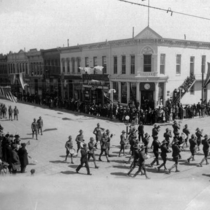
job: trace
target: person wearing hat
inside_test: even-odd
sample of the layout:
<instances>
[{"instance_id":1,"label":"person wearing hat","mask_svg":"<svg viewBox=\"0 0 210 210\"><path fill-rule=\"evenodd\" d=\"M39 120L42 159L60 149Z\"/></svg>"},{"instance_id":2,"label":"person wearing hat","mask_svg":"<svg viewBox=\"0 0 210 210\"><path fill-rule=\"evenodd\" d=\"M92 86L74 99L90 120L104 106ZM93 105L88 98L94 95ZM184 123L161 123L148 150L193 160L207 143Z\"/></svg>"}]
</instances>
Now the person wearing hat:
<instances>
[{"instance_id":1,"label":"person wearing hat","mask_svg":"<svg viewBox=\"0 0 210 210\"><path fill-rule=\"evenodd\" d=\"M190 145L190 149L191 155L187 160L188 163L190 163L191 158L193 162L195 159L194 160L194 156L196 152L197 140L194 134L192 134L190 140L189 141Z\"/></svg>"},{"instance_id":2,"label":"person wearing hat","mask_svg":"<svg viewBox=\"0 0 210 210\"><path fill-rule=\"evenodd\" d=\"M95 152L96 148L94 144L94 138L92 137L91 136L90 141L88 144L88 150L89 148L88 157L88 162L92 156L92 158L95 166L95 168L98 168L97 164L96 166L95 156Z\"/></svg>"},{"instance_id":3,"label":"person wearing hat","mask_svg":"<svg viewBox=\"0 0 210 210\"><path fill-rule=\"evenodd\" d=\"M154 139L152 143L152 146L150 147L153 147L153 151L155 158L152 162L151 161L150 167L154 167L153 166L155 163L155 161L158 166L159 164L159 158L158 160L159 156L159 153L160 143L158 139L158 136L157 136L155 137L154 138Z\"/></svg>"},{"instance_id":4,"label":"person wearing hat","mask_svg":"<svg viewBox=\"0 0 210 210\"><path fill-rule=\"evenodd\" d=\"M14 142L14 144L16 144L19 150L20 146L20 137L17 133L14 137L15 137Z\"/></svg>"},{"instance_id":5,"label":"person wearing hat","mask_svg":"<svg viewBox=\"0 0 210 210\"><path fill-rule=\"evenodd\" d=\"M167 143L167 146L169 146L170 142L170 138L172 138L171 129L170 131L167 127L166 130L166 131L163 136L164 136L165 139Z\"/></svg>"},{"instance_id":6,"label":"person wearing hat","mask_svg":"<svg viewBox=\"0 0 210 210\"><path fill-rule=\"evenodd\" d=\"M144 145L145 151L146 156L148 153L148 149L149 141L150 137L148 133L145 133L145 135L142 140Z\"/></svg>"},{"instance_id":7,"label":"person wearing hat","mask_svg":"<svg viewBox=\"0 0 210 210\"><path fill-rule=\"evenodd\" d=\"M200 151L200 146L201 142L202 132L198 127L196 130L195 136L196 134L197 139L197 143L198 151Z\"/></svg>"},{"instance_id":8,"label":"person wearing hat","mask_svg":"<svg viewBox=\"0 0 210 210\"><path fill-rule=\"evenodd\" d=\"M65 144L66 152L65 162L66 162L69 154L70 154L71 161L72 165L73 163L74 165L73 158L74 153L70 151L74 151L73 146L72 136L70 135L68 138L68 139Z\"/></svg>"},{"instance_id":9,"label":"person wearing hat","mask_svg":"<svg viewBox=\"0 0 210 210\"><path fill-rule=\"evenodd\" d=\"M18 116L19 112L18 108L15 106L14 111L14 120L17 119L18 121Z\"/></svg>"},{"instance_id":10,"label":"person wearing hat","mask_svg":"<svg viewBox=\"0 0 210 210\"><path fill-rule=\"evenodd\" d=\"M183 145L183 149L186 144L186 147L188 147L188 141L190 133L189 128L188 130L188 125L186 124L183 129L183 134L184 132L186 136L185 141Z\"/></svg>"},{"instance_id":11,"label":"person wearing hat","mask_svg":"<svg viewBox=\"0 0 210 210\"><path fill-rule=\"evenodd\" d=\"M93 134L95 135L96 141L96 149L97 147L98 142L100 142L102 137L102 133L103 133L105 129L100 127L100 125L101 124L97 123L97 127L94 129Z\"/></svg>"},{"instance_id":12,"label":"person wearing hat","mask_svg":"<svg viewBox=\"0 0 210 210\"><path fill-rule=\"evenodd\" d=\"M84 141L83 131L81 130L79 130L79 134L77 136L75 140L77 143L77 153L78 153L81 147L81 145Z\"/></svg>"},{"instance_id":13,"label":"person wearing hat","mask_svg":"<svg viewBox=\"0 0 210 210\"><path fill-rule=\"evenodd\" d=\"M170 151L169 149L167 140L163 140L161 146L160 145L161 153L161 157L163 161L163 163L158 167L157 168L159 172L160 170L160 168L164 167L165 170L167 170L166 165L167 157L167 153L171 152Z\"/></svg>"},{"instance_id":14,"label":"person wearing hat","mask_svg":"<svg viewBox=\"0 0 210 210\"><path fill-rule=\"evenodd\" d=\"M126 138L125 133L127 133L123 130L121 135L120 136L120 145L119 158L122 151L123 151L123 155L125 155L125 150Z\"/></svg>"},{"instance_id":15,"label":"person wearing hat","mask_svg":"<svg viewBox=\"0 0 210 210\"><path fill-rule=\"evenodd\" d=\"M206 161L206 165L210 164L209 163L208 161L209 147L210 146L209 143L208 135L205 135L203 140L202 141L203 147L204 157L198 165L200 167L202 167L202 163L205 161Z\"/></svg>"},{"instance_id":16,"label":"person wearing hat","mask_svg":"<svg viewBox=\"0 0 210 210\"><path fill-rule=\"evenodd\" d=\"M38 125L35 118L34 119L34 120L31 125L32 133L32 138L34 138L34 133L36 137L36 141L37 140L39 139L37 137Z\"/></svg>"},{"instance_id":17,"label":"person wearing hat","mask_svg":"<svg viewBox=\"0 0 210 210\"><path fill-rule=\"evenodd\" d=\"M174 135L177 135L175 134L179 133L180 127L179 123L178 125L176 121L174 121L174 124L172 126Z\"/></svg>"},{"instance_id":18,"label":"person wearing hat","mask_svg":"<svg viewBox=\"0 0 210 210\"><path fill-rule=\"evenodd\" d=\"M141 139L143 142L144 134L144 126L142 122L140 121L138 128L138 139L140 143Z\"/></svg>"},{"instance_id":19,"label":"person wearing hat","mask_svg":"<svg viewBox=\"0 0 210 210\"><path fill-rule=\"evenodd\" d=\"M101 143L101 152L99 156L99 161L103 161L101 160L101 156L103 155L104 152L105 154L105 155L108 163L109 162L110 162L108 158L108 139L106 134L104 133L103 132Z\"/></svg>"},{"instance_id":20,"label":"person wearing hat","mask_svg":"<svg viewBox=\"0 0 210 210\"><path fill-rule=\"evenodd\" d=\"M171 172L171 171L174 167L176 168L176 172L179 172L178 167L179 153L180 155L181 150L178 143L178 139L176 138L175 137L174 143L172 145L172 153L173 161L175 162L174 165L173 164L171 168L169 168L168 173L169 175Z\"/></svg>"},{"instance_id":21,"label":"person wearing hat","mask_svg":"<svg viewBox=\"0 0 210 210\"><path fill-rule=\"evenodd\" d=\"M136 135L132 135L129 141L130 147L131 156L130 157L128 161L128 165L129 164L134 154L134 145L137 140L137 136Z\"/></svg>"},{"instance_id":22,"label":"person wearing hat","mask_svg":"<svg viewBox=\"0 0 210 210\"><path fill-rule=\"evenodd\" d=\"M8 112L9 116L9 120L13 121L12 120L12 116L13 110L11 106L9 106Z\"/></svg>"},{"instance_id":23,"label":"person wearing hat","mask_svg":"<svg viewBox=\"0 0 210 210\"><path fill-rule=\"evenodd\" d=\"M25 173L26 166L28 165L28 153L26 149L26 145L25 143L21 143L21 148L19 148L18 152L20 163L21 169L21 173Z\"/></svg>"},{"instance_id":24,"label":"person wearing hat","mask_svg":"<svg viewBox=\"0 0 210 210\"><path fill-rule=\"evenodd\" d=\"M159 130L159 126L156 125L158 124L154 124L154 126L152 130L152 134L153 140L158 136Z\"/></svg>"},{"instance_id":25,"label":"person wearing hat","mask_svg":"<svg viewBox=\"0 0 210 210\"><path fill-rule=\"evenodd\" d=\"M87 170L87 175L92 175L90 172L88 161L88 152L87 145L85 142L81 148L81 155L80 164L76 169L76 173L79 173L79 171L83 166L84 164Z\"/></svg>"},{"instance_id":26,"label":"person wearing hat","mask_svg":"<svg viewBox=\"0 0 210 210\"><path fill-rule=\"evenodd\" d=\"M110 153L109 155L110 149L111 139L113 136L113 134L110 135L110 132L107 128L106 133L107 143L107 147L108 157L110 157Z\"/></svg>"},{"instance_id":27,"label":"person wearing hat","mask_svg":"<svg viewBox=\"0 0 210 210\"><path fill-rule=\"evenodd\" d=\"M18 173L16 172L19 171L20 167L20 161L17 151L17 145L13 144L12 147L11 159L11 163L10 168L11 166L11 172L14 174Z\"/></svg>"},{"instance_id":28,"label":"person wearing hat","mask_svg":"<svg viewBox=\"0 0 210 210\"><path fill-rule=\"evenodd\" d=\"M38 135L40 132L42 136L43 135L43 131L42 133L43 127L43 118L42 120L41 115L37 121L38 129Z\"/></svg>"}]
</instances>

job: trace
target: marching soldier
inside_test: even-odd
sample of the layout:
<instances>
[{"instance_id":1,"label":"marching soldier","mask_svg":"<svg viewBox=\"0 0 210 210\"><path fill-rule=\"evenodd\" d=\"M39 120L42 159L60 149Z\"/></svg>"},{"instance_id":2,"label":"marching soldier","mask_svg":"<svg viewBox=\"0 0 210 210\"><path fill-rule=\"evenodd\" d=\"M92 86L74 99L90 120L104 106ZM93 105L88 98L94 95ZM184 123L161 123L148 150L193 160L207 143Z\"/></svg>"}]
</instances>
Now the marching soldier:
<instances>
[{"instance_id":1,"label":"marching soldier","mask_svg":"<svg viewBox=\"0 0 210 210\"><path fill-rule=\"evenodd\" d=\"M40 131L41 135L43 135L42 129L43 127L43 121L41 117L41 115L37 121L38 127L38 135Z\"/></svg>"},{"instance_id":2,"label":"marching soldier","mask_svg":"<svg viewBox=\"0 0 210 210\"><path fill-rule=\"evenodd\" d=\"M107 128L106 132L107 144L108 153L108 157L110 157L109 151L110 151L111 138L113 137L113 134L110 135L110 132Z\"/></svg>"},{"instance_id":3,"label":"marching soldier","mask_svg":"<svg viewBox=\"0 0 210 210\"><path fill-rule=\"evenodd\" d=\"M159 156L159 153L160 143L158 139L158 136L156 136L156 138L155 136L152 144L153 150L153 151L155 158L150 165L152 168L155 162L156 162L158 166L159 164L159 158L158 160Z\"/></svg>"},{"instance_id":4,"label":"marching soldier","mask_svg":"<svg viewBox=\"0 0 210 210\"><path fill-rule=\"evenodd\" d=\"M102 136L101 145L101 152L99 156L99 161L103 161L101 159L102 154L105 153L105 155L108 163L109 162L110 162L108 158L108 137L107 139L105 132Z\"/></svg>"},{"instance_id":5,"label":"marching soldier","mask_svg":"<svg viewBox=\"0 0 210 210\"><path fill-rule=\"evenodd\" d=\"M150 137L148 133L145 133L145 135L142 140L144 145L145 151L146 156L148 153L148 149L149 139Z\"/></svg>"},{"instance_id":6,"label":"marching soldier","mask_svg":"<svg viewBox=\"0 0 210 210\"><path fill-rule=\"evenodd\" d=\"M100 125L101 124L97 123L97 127L94 129L93 134L95 135L96 139L96 149L97 147L98 142L100 142L102 137L102 134L105 129L100 127Z\"/></svg>"},{"instance_id":7,"label":"marching soldier","mask_svg":"<svg viewBox=\"0 0 210 210\"><path fill-rule=\"evenodd\" d=\"M80 165L77 167L76 172L77 173L79 173L79 170L83 167L84 163L87 170L87 175L92 175L90 172L88 161L88 151L86 143L85 144L84 142L83 147L81 147L81 157L80 161L81 161Z\"/></svg>"},{"instance_id":8,"label":"marching soldier","mask_svg":"<svg viewBox=\"0 0 210 210\"><path fill-rule=\"evenodd\" d=\"M203 147L204 157L200 163L197 165L200 167L202 167L202 163L205 161L206 161L206 165L210 164L209 163L208 161L209 147L209 142L208 135L205 135L203 140L202 141Z\"/></svg>"},{"instance_id":9,"label":"marching soldier","mask_svg":"<svg viewBox=\"0 0 210 210\"><path fill-rule=\"evenodd\" d=\"M81 130L79 130L79 134L77 136L75 140L77 143L77 153L78 153L81 147L82 142L84 142L83 131Z\"/></svg>"},{"instance_id":10,"label":"marching soldier","mask_svg":"<svg viewBox=\"0 0 210 210\"><path fill-rule=\"evenodd\" d=\"M34 138L34 133L36 136L36 140L38 140L37 135L38 126L35 118L34 119L34 120L32 124L31 123L32 134L32 138Z\"/></svg>"},{"instance_id":11,"label":"marching soldier","mask_svg":"<svg viewBox=\"0 0 210 210\"><path fill-rule=\"evenodd\" d=\"M126 142L126 138L125 133L127 133L123 130L121 135L120 136L120 145L119 158L122 151L123 151L123 155L125 155L125 148Z\"/></svg>"},{"instance_id":12,"label":"marching soldier","mask_svg":"<svg viewBox=\"0 0 210 210\"><path fill-rule=\"evenodd\" d=\"M140 122L138 128L138 135L139 143L142 139L143 141L144 135L144 126L142 122Z\"/></svg>"},{"instance_id":13,"label":"marching soldier","mask_svg":"<svg viewBox=\"0 0 210 210\"><path fill-rule=\"evenodd\" d=\"M13 110L11 106L9 106L8 112L9 116L9 120L13 121L12 120L12 116Z\"/></svg>"},{"instance_id":14,"label":"marching soldier","mask_svg":"<svg viewBox=\"0 0 210 210\"><path fill-rule=\"evenodd\" d=\"M96 148L94 144L94 138L92 137L91 136L90 141L88 144L88 150L89 148L88 157L88 162L92 156L92 158L95 166L95 168L98 168L97 164L96 166L95 156L95 152Z\"/></svg>"},{"instance_id":15,"label":"marching soldier","mask_svg":"<svg viewBox=\"0 0 210 210\"><path fill-rule=\"evenodd\" d=\"M186 137L185 141L183 145L183 148L185 144L187 148L188 146L188 141L190 132L188 128L188 127L187 123L183 129L183 133L185 133Z\"/></svg>"},{"instance_id":16,"label":"marching soldier","mask_svg":"<svg viewBox=\"0 0 210 210\"><path fill-rule=\"evenodd\" d=\"M198 127L196 130L195 136L196 134L197 139L197 143L198 151L200 151L200 147L202 134L202 129L201 131Z\"/></svg>"},{"instance_id":17,"label":"marching soldier","mask_svg":"<svg viewBox=\"0 0 210 210\"><path fill-rule=\"evenodd\" d=\"M73 145L72 136L69 136L68 140L65 145L66 150L66 154L65 163L67 160L67 158L70 153L71 163L74 164L73 159L73 157L74 153L70 151L74 150L73 149Z\"/></svg>"},{"instance_id":18,"label":"marching soldier","mask_svg":"<svg viewBox=\"0 0 210 210\"><path fill-rule=\"evenodd\" d=\"M18 121L18 116L19 112L18 108L15 106L14 111L14 120L17 119Z\"/></svg>"},{"instance_id":19,"label":"marching soldier","mask_svg":"<svg viewBox=\"0 0 210 210\"><path fill-rule=\"evenodd\" d=\"M164 133L164 137L166 141L167 145L168 147L170 143L170 138L172 138L171 129L170 131L167 127L166 129L166 132Z\"/></svg>"},{"instance_id":20,"label":"marching soldier","mask_svg":"<svg viewBox=\"0 0 210 210\"><path fill-rule=\"evenodd\" d=\"M173 130L174 135L178 135L176 134L179 133L180 127L180 125L176 123L178 122L176 121L175 120L173 126L172 124Z\"/></svg>"}]
</instances>

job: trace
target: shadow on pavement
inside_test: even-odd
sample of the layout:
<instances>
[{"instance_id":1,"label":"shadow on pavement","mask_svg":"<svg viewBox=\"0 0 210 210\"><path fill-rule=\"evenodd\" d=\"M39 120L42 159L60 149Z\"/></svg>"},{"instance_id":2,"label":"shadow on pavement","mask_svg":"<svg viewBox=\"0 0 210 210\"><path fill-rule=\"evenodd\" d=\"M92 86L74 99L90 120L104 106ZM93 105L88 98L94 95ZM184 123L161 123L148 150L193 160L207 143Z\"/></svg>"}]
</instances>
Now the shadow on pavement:
<instances>
[{"instance_id":1,"label":"shadow on pavement","mask_svg":"<svg viewBox=\"0 0 210 210\"><path fill-rule=\"evenodd\" d=\"M44 132L56 130L59 130L56 128L52 128L50 129L46 129L42 131Z\"/></svg>"},{"instance_id":2,"label":"shadow on pavement","mask_svg":"<svg viewBox=\"0 0 210 210\"><path fill-rule=\"evenodd\" d=\"M73 174L78 174L76 172L72 171L61 171L60 173L68 175Z\"/></svg>"},{"instance_id":3,"label":"shadow on pavement","mask_svg":"<svg viewBox=\"0 0 210 210\"><path fill-rule=\"evenodd\" d=\"M64 114L60 112L59 112L56 114Z\"/></svg>"},{"instance_id":4,"label":"shadow on pavement","mask_svg":"<svg viewBox=\"0 0 210 210\"><path fill-rule=\"evenodd\" d=\"M111 160L111 162L122 163L120 164L124 163L123 164L127 162L124 160Z\"/></svg>"},{"instance_id":5,"label":"shadow on pavement","mask_svg":"<svg viewBox=\"0 0 210 210\"><path fill-rule=\"evenodd\" d=\"M147 173L148 172L161 174L162 173L166 173L166 171L165 171L162 169L161 168L159 172L156 168L146 168Z\"/></svg>"},{"instance_id":6,"label":"shadow on pavement","mask_svg":"<svg viewBox=\"0 0 210 210\"><path fill-rule=\"evenodd\" d=\"M73 119L67 118L62 118L62 120L71 120Z\"/></svg>"},{"instance_id":7,"label":"shadow on pavement","mask_svg":"<svg viewBox=\"0 0 210 210\"><path fill-rule=\"evenodd\" d=\"M25 137L27 138L21 138L21 140L29 140L34 138L30 137L32 138Z\"/></svg>"},{"instance_id":8,"label":"shadow on pavement","mask_svg":"<svg viewBox=\"0 0 210 210\"><path fill-rule=\"evenodd\" d=\"M112 174L110 175L121 176L125 176L126 178L127 174L128 173L118 172L113 172L109 174Z\"/></svg>"},{"instance_id":9,"label":"shadow on pavement","mask_svg":"<svg viewBox=\"0 0 210 210\"><path fill-rule=\"evenodd\" d=\"M78 166L79 165L69 165L70 168L76 169Z\"/></svg>"},{"instance_id":10,"label":"shadow on pavement","mask_svg":"<svg viewBox=\"0 0 210 210\"><path fill-rule=\"evenodd\" d=\"M182 162L184 163L180 163L179 165L192 166L197 166L198 164L199 163L194 163Z\"/></svg>"},{"instance_id":11,"label":"shadow on pavement","mask_svg":"<svg viewBox=\"0 0 210 210\"><path fill-rule=\"evenodd\" d=\"M129 166L117 165L115 166L113 166L113 168L126 169L130 169L130 167Z\"/></svg>"},{"instance_id":12,"label":"shadow on pavement","mask_svg":"<svg viewBox=\"0 0 210 210\"><path fill-rule=\"evenodd\" d=\"M205 176L210 177L210 174L202 174L202 176Z\"/></svg>"},{"instance_id":13,"label":"shadow on pavement","mask_svg":"<svg viewBox=\"0 0 210 210\"><path fill-rule=\"evenodd\" d=\"M54 161L48 161L51 163L56 163L54 164L61 163L68 163L66 161L62 160L56 160Z\"/></svg>"}]
</instances>

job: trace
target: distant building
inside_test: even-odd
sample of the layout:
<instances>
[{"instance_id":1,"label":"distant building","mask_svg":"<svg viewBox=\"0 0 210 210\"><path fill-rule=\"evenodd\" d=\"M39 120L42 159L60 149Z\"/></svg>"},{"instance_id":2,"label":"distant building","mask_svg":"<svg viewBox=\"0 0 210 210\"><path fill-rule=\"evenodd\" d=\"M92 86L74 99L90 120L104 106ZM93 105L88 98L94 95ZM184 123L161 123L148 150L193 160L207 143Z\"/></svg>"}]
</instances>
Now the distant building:
<instances>
[{"instance_id":1,"label":"distant building","mask_svg":"<svg viewBox=\"0 0 210 210\"><path fill-rule=\"evenodd\" d=\"M7 55L0 54L0 86L7 86L9 85L10 87L10 81L8 75L7 60Z\"/></svg>"}]
</instances>

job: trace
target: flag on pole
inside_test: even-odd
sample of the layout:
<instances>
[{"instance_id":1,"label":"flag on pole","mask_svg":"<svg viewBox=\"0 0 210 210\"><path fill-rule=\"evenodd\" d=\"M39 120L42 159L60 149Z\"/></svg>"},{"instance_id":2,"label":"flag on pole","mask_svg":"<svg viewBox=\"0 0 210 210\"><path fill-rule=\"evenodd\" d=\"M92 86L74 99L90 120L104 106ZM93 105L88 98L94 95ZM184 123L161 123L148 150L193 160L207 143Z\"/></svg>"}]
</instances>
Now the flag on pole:
<instances>
[{"instance_id":1,"label":"flag on pole","mask_svg":"<svg viewBox=\"0 0 210 210\"><path fill-rule=\"evenodd\" d=\"M102 74L103 72L103 68L105 67L101 66L95 66L94 69L94 73L97 74Z\"/></svg>"},{"instance_id":2,"label":"flag on pole","mask_svg":"<svg viewBox=\"0 0 210 210\"><path fill-rule=\"evenodd\" d=\"M104 93L105 100L106 98L108 102L111 103L112 103L111 99L109 98L105 92Z\"/></svg>"},{"instance_id":3,"label":"flag on pole","mask_svg":"<svg viewBox=\"0 0 210 210\"><path fill-rule=\"evenodd\" d=\"M23 90L25 86L28 86L28 84L24 82L23 75L23 73L19 73L19 80L22 88Z\"/></svg>"}]
</instances>

